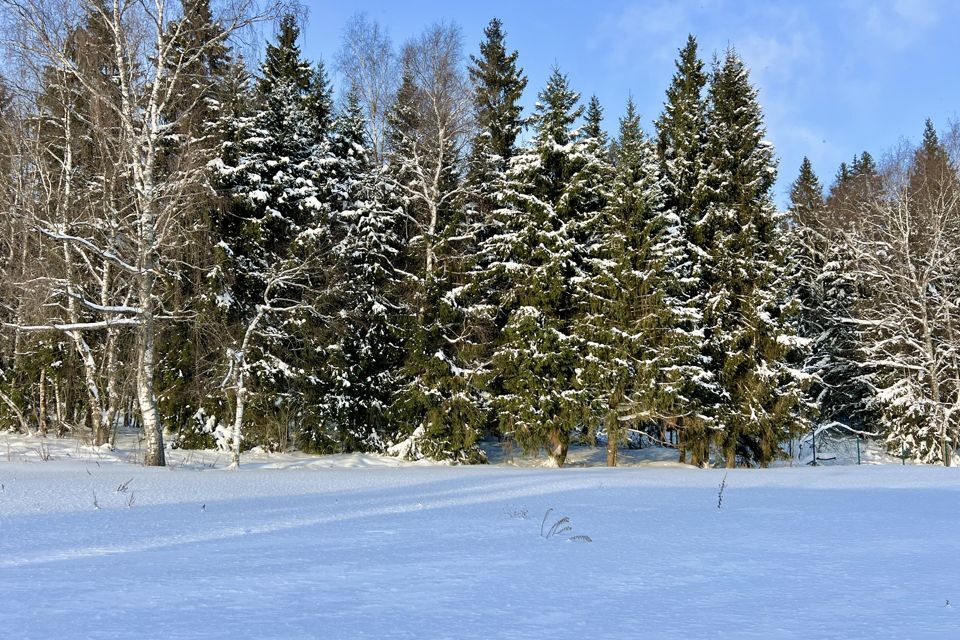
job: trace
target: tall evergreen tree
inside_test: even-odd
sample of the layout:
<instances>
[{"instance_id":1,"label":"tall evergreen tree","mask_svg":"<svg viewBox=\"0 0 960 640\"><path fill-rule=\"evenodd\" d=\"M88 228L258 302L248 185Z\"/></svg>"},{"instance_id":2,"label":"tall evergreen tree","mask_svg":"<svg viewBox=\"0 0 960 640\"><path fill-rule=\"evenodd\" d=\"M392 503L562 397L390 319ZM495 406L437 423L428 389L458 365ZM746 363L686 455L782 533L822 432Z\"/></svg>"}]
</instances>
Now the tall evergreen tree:
<instances>
[{"instance_id":1,"label":"tall evergreen tree","mask_svg":"<svg viewBox=\"0 0 960 640\"><path fill-rule=\"evenodd\" d=\"M800 305L799 324L801 334L812 339L821 333L825 323L822 307L823 295L818 282L824 266L829 243L824 222L826 205L822 186L808 158L804 156L797 179L791 185L788 215L786 222L789 241L789 269L793 277L793 292Z\"/></svg>"},{"instance_id":2,"label":"tall evergreen tree","mask_svg":"<svg viewBox=\"0 0 960 640\"><path fill-rule=\"evenodd\" d=\"M574 330L583 342L586 357L578 378L590 407L589 424L602 424L607 438L608 464L616 465L618 446L624 438L623 424L631 424L640 430L679 414L693 343L682 327L688 315L679 297L682 291L676 271L686 257L677 216L664 209L663 183L653 145L644 137L632 99L622 118L606 206L596 214L591 236L587 238L584 276L579 286L581 314ZM601 139L594 137L593 147L599 148Z\"/></svg>"},{"instance_id":3,"label":"tall evergreen tree","mask_svg":"<svg viewBox=\"0 0 960 640\"><path fill-rule=\"evenodd\" d=\"M707 78L703 62L699 57L696 39L690 34L686 44L680 51L676 65L677 69L667 90L663 113L657 122L657 149L665 179L666 205L680 216L688 229L699 214L697 199L701 192L702 174L704 170L704 147L706 139L706 98L704 94Z\"/></svg>"},{"instance_id":4,"label":"tall evergreen tree","mask_svg":"<svg viewBox=\"0 0 960 640\"><path fill-rule=\"evenodd\" d=\"M280 85L289 85L282 91L291 91L302 99L312 93L315 74L313 68L304 58L298 42L300 35L300 29L295 15L288 13L281 16L274 42L268 42L257 83L258 92L263 96L268 96Z\"/></svg>"},{"instance_id":5,"label":"tall evergreen tree","mask_svg":"<svg viewBox=\"0 0 960 640\"><path fill-rule=\"evenodd\" d=\"M171 112L165 115L168 119L179 122L177 139L182 143L195 143L208 139L209 125L215 121L218 105L226 97L222 92L227 88L224 82L234 58L227 44L216 40L223 34L223 29L214 19L209 0L183 0L183 17L170 23L168 28L177 59L188 60L187 64L177 72L175 84L172 88L178 99L171 106Z\"/></svg>"},{"instance_id":6,"label":"tall evergreen tree","mask_svg":"<svg viewBox=\"0 0 960 640\"><path fill-rule=\"evenodd\" d=\"M791 188L788 227L790 255L788 265L791 274L792 290L799 306L797 322L799 336L810 340L810 350L804 368L813 378L807 392L808 400L817 414L816 428L839 424L858 429L871 429L868 407L871 397L862 355L860 331L852 321L858 296L854 262L847 243L830 218L822 187L808 159L804 158L799 174Z\"/></svg>"},{"instance_id":7,"label":"tall evergreen tree","mask_svg":"<svg viewBox=\"0 0 960 640\"><path fill-rule=\"evenodd\" d=\"M823 187L813 169L812 164L808 158L804 156L797 179L792 183L790 193L790 221L797 226L810 227L815 227L818 223L825 207L825 201L823 193Z\"/></svg>"},{"instance_id":8,"label":"tall evergreen tree","mask_svg":"<svg viewBox=\"0 0 960 640\"><path fill-rule=\"evenodd\" d=\"M575 124L583 112L578 94L569 87L567 77L555 68L541 94L532 120L535 127L534 141L512 159L503 196L505 206L497 211L497 233L481 244L482 259L493 276L505 284L500 302L505 320L492 357L492 386L497 392L493 400L504 433L511 433L526 451L546 449L552 464L564 464L572 429L581 424L587 413L582 390L578 390L577 372L582 362L581 341L572 333L578 313L576 280L583 274L584 255L577 236L585 230L584 221L595 216L603 205L603 186L589 150L590 140L577 139Z\"/></svg>"},{"instance_id":9,"label":"tall evergreen tree","mask_svg":"<svg viewBox=\"0 0 960 640\"><path fill-rule=\"evenodd\" d=\"M321 362L314 372L318 385L317 421L300 427L299 442L302 449L320 451L383 451L392 432L389 419L390 409L398 389L402 349L402 285L397 266L401 253L399 209L392 205L384 187L386 183L382 168L371 166L362 108L355 93L351 92L333 127L332 152L336 160L331 180L332 281L327 303L334 311L320 343Z\"/></svg>"},{"instance_id":10,"label":"tall evergreen tree","mask_svg":"<svg viewBox=\"0 0 960 640\"><path fill-rule=\"evenodd\" d=\"M524 123L520 101L528 80L518 64L518 51L508 51L502 22L494 17L485 29L478 56L471 55L468 69L472 92L472 108L475 132L472 138L466 177L465 213L469 226L467 251L473 254L472 263L463 265L466 276L466 286L459 290L465 322L469 324L475 343L469 354L469 367L479 381L489 377L489 366L495 335L503 325L505 316L501 301L507 285L504 281L493 276L479 248L482 243L501 232L501 217L495 213L501 206L500 196L506 180L506 172L515 153L517 140ZM485 431L495 431L497 427L490 411L486 410Z\"/></svg>"},{"instance_id":11,"label":"tall evergreen tree","mask_svg":"<svg viewBox=\"0 0 960 640\"><path fill-rule=\"evenodd\" d=\"M803 342L796 337L784 266L784 247L779 218L771 196L776 170L772 147L766 140L761 110L746 69L738 55L731 49L715 67L709 93L707 152L709 161L703 183L707 201L706 213L696 226L698 244L703 253L703 352L718 384L719 395L703 406L727 466L734 466L738 460L766 465L779 455L779 444L805 424L798 410L804 389L791 363L799 360Z\"/></svg>"},{"instance_id":12,"label":"tall evergreen tree","mask_svg":"<svg viewBox=\"0 0 960 640\"><path fill-rule=\"evenodd\" d=\"M514 152L517 138L523 125L520 100L528 81L517 63L518 51L508 52L502 22L494 17L484 31L485 40L480 44L479 56L470 56L469 76L473 87L473 114L477 130L472 141L467 176L477 220L482 224L487 213L495 206L495 191Z\"/></svg>"},{"instance_id":13,"label":"tall evergreen tree","mask_svg":"<svg viewBox=\"0 0 960 640\"><path fill-rule=\"evenodd\" d=\"M216 218L220 264L212 271L213 298L233 325L229 367L236 372L240 345L249 345L249 353L242 354L249 408L264 432L246 440L272 446L285 446L291 417L308 422L317 403L310 401L311 378L304 373L318 365L312 345L317 336L319 301L313 297L325 288L326 271L318 267L317 256L329 253L327 173L332 162L328 134L314 107L327 87L314 84L317 74L303 58L296 43L300 32L292 16L282 17L276 43L269 45L249 110L238 116L226 112L221 126L226 134L221 156L213 165L220 188L232 198L230 207ZM267 295L304 303L283 308L298 309L298 313L261 313L278 306L267 303ZM255 341L241 339L255 325Z\"/></svg>"},{"instance_id":14,"label":"tall evergreen tree","mask_svg":"<svg viewBox=\"0 0 960 640\"><path fill-rule=\"evenodd\" d=\"M591 138L596 141L601 150L605 150L608 142L607 135L602 127L603 113L603 109L597 96L593 95L589 100L586 107L584 115L584 125L581 133L586 138Z\"/></svg>"},{"instance_id":15,"label":"tall evergreen tree","mask_svg":"<svg viewBox=\"0 0 960 640\"><path fill-rule=\"evenodd\" d=\"M690 34L676 61L677 70L667 90L664 110L657 122L656 147L663 179L664 205L678 220L685 256L676 269L681 287L682 307L693 311L684 315L686 332L692 334L700 330L701 319L699 315L705 304L703 297L706 293L703 261L706 255L702 248L705 241L699 223L705 214L706 196L704 184L707 161L707 141L706 98L704 94L707 78L695 38ZM709 412L702 410L701 404L714 404L720 395L713 372L704 356L690 361L691 370L685 395L689 400L688 410L671 421L679 430L679 460L686 463L688 454L692 463L698 465L705 464L709 457Z\"/></svg>"},{"instance_id":16,"label":"tall evergreen tree","mask_svg":"<svg viewBox=\"0 0 960 640\"><path fill-rule=\"evenodd\" d=\"M181 224L184 232L178 258L165 273L162 283L169 296L179 301L187 320L162 324L158 329L159 381L165 392L158 398L158 406L168 428L177 431L173 446L212 444L210 437L195 439L197 423L193 419L207 402L206 397L221 379L210 363L220 356L221 346L215 338L220 320L203 302L207 281L205 276L215 266L216 254L212 212L222 204L214 189L207 188L183 196L190 199L183 212ZM163 117L176 124L165 142L165 162L171 175L183 170L184 158L204 165L214 159L222 142L216 123L227 104L237 99L234 81L238 63L225 42L218 41L224 30L214 19L209 0L184 0L182 18L171 22L168 28L176 56L171 59L188 61L174 76L173 69L167 71L176 79L171 89L177 97Z\"/></svg>"}]
</instances>

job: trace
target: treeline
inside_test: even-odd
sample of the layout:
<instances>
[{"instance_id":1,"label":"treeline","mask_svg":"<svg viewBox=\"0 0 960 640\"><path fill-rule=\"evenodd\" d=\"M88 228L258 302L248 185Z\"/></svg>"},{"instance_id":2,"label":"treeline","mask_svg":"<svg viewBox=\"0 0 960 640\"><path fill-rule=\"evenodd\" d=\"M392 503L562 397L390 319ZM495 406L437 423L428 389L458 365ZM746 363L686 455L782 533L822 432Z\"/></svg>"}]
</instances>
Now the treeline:
<instances>
[{"instance_id":1,"label":"treeline","mask_svg":"<svg viewBox=\"0 0 960 640\"><path fill-rule=\"evenodd\" d=\"M950 464L956 453L960 402L960 336L956 332L960 309L960 126L953 124L942 142L929 119L918 147L903 144L878 165L868 151L841 165L826 197L809 161L805 159L791 192L791 263L796 283L793 288L801 305L800 334L813 341L805 369L813 377L809 397L816 405L818 430L838 428L882 436L891 452L918 462Z\"/></svg>"},{"instance_id":2,"label":"treeline","mask_svg":"<svg viewBox=\"0 0 960 640\"><path fill-rule=\"evenodd\" d=\"M14 430L79 434L100 446L122 426L143 428L147 464L164 464L164 445L242 450L253 446L321 452L372 451L466 463L484 461L478 439L495 433L562 466L571 441L608 441L608 463L616 464L617 449L635 432L677 447L681 462L766 465L781 455L783 442L816 427L877 431L921 461L941 460L956 433L952 409L960 399L953 336L956 168L930 126L922 147L880 171L867 154L842 170L827 199L806 162L785 214L771 200L777 166L747 69L732 48L706 68L692 36L681 50L660 118L647 134L631 102L613 135L602 129L602 108L595 96L584 102L555 68L529 115L519 105L527 80L498 20L491 20L476 54L466 57L458 27L437 24L395 50L382 28L359 15L347 27L335 67L348 91L335 97L327 69L302 57L296 17L282 14L259 68L253 71L230 42L258 17L242 6L234 15L214 14L208 0L50 3L26 0L7 4L16 67L3 92L0 413Z\"/></svg>"}]
</instances>

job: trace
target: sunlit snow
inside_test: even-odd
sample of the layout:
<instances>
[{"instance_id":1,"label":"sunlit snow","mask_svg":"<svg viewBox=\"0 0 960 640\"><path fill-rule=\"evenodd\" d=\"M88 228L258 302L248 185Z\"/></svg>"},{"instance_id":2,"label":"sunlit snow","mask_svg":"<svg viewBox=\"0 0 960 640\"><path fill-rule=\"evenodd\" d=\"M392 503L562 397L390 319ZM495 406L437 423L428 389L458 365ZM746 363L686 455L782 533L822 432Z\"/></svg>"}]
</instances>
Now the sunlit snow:
<instances>
[{"instance_id":1,"label":"sunlit snow","mask_svg":"<svg viewBox=\"0 0 960 640\"><path fill-rule=\"evenodd\" d=\"M624 451L625 468L579 467L602 458L601 451L573 448L572 467L558 470L525 467L531 460L517 456L510 465L499 448L490 453L497 466L458 467L409 464L379 456L246 455L240 470L226 471L227 457L213 452L170 451L170 468L139 467L134 443L115 451L93 450L69 441L0 435L0 636L8 638L771 638L957 638L960 620L953 602L960 604L960 470L894 464L747 470L693 469L667 461L668 450ZM563 517L570 519L549 537L544 536ZM727 478L719 510L719 485Z\"/></svg>"}]
</instances>

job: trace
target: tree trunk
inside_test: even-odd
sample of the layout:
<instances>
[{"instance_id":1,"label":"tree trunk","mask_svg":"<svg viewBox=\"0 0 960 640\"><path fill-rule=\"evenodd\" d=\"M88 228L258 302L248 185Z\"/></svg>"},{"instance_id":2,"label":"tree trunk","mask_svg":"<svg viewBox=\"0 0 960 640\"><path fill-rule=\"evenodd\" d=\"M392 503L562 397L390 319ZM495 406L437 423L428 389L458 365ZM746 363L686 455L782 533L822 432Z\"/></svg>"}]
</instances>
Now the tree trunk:
<instances>
[{"instance_id":1,"label":"tree trunk","mask_svg":"<svg viewBox=\"0 0 960 640\"><path fill-rule=\"evenodd\" d=\"M120 395L119 390L119 368L117 360L117 333L115 329L110 329L108 333L105 358L106 362L106 373L107 379L105 387L106 393L106 407L103 421L101 425L102 429L102 439L98 438L95 444L99 446L108 442L115 427L119 412Z\"/></svg>"},{"instance_id":2,"label":"tree trunk","mask_svg":"<svg viewBox=\"0 0 960 640\"><path fill-rule=\"evenodd\" d=\"M47 412L46 389L46 369L41 369L39 384L38 419L38 429L41 436L45 437L47 434Z\"/></svg>"},{"instance_id":3,"label":"tree trunk","mask_svg":"<svg viewBox=\"0 0 960 640\"><path fill-rule=\"evenodd\" d=\"M103 407L98 389L96 364L92 353L83 335L79 332L70 332L81 359L84 373L84 380L88 398L91 427L94 443L97 447L104 442L106 437L103 426Z\"/></svg>"},{"instance_id":4,"label":"tree trunk","mask_svg":"<svg viewBox=\"0 0 960 640\"><path fill-rule=\"evenodd\" d=\"M676 433L676 437L678 453L678 462L681 464L687 464L687 454L686 443L687 439L685 436L685 432L678 426Z\"/></svg>"},{"instance_id":5,"label":"tree trunk","mask_svg":"<svg viewBox=\"0 0 960 640\"><path fill-rule=\"evenodd\" d=\"M722 433L720 440L721 452L723 457L725 468L732 469L736 467L736 453L739 436L738 432L729 427L726 431Z\"/></svg>"},{"instance_id":6,"label":"tree trunk","mask_svg":"<svg viewBox=\"0 0 960 640\"><path fill-rule=\"evenodd\" d=\"M84 382L88 398L90 419L94 445L99 445L103 443L103 409L98 386L96 364L92 351L83 334L79 331L71 331L67 334L73 341L82 364L84 375ZM76 324L81 320L75 296L74 285L75 276L73 262L73 252L69 244L65 243L63 247L64 258L67 272L68 316L71 323ZM69 203L69 189L65 197Z\"/></svg>"},{"instance_id":7,"label":"tree trunk","mask_svg":"<svg viewBox=\"0 0 960 640\"><path fill-rule=\"evenodd\" d=\"M728 448L726 452L726 460L725 465L727 469L732 469L736 467L736 451L735 446Z\"/></svg>"},{"instance_id":8,"label":"tree trunk","mask_svg":"<svg viewBox=\"0 0 960 640\"><path fill-rule=\"evenodd\" d=\"M242 424L247 393L245 373L246 357L259 324L266 315L266 310L269 306L266 302L266 298L269 294L269 285L265 294L265 304L259 307L256 313L247 326L243 338L237 352L230 355L236 358L235 389L236 403L231 445L232 451L232 458L231 467L235 468L239 466L240 460L240 452L242 437Z\"/></svg>"},{"instance_id":9,"label":"tree trunk","mask_svg":"<svg viewBox=\"0 0 960 640\"><path fill-rule=\"evenodd\" d=\"M232 440L231 445L232 449L231 468L238 468L240 464L240 459L242 436L242 424L245 408L246 393L244 372L243 370L244 364L241 356L241 362L238 363L238 371L236 389L236 403L234 421L232 431Z\"/></svg>"},{"instance_id":10,"label":"tree trunk","mask_svg":"<svg viewBox=\"0 0 960 640\"><path fill-rule=\"evenodd\" d=\"M146 443L144 464L148 466L165 466L162 426L157 406L155 390L155 359L154 348L155 330L152 293L153 289L153 266L151 261L139 275L139 302L142 312L142 323L140 327L140 350L137 375L137 397Z\"/></svg>"},{"instance_id":11,"label":"tree trunk","mask_svg":"<svg viewBox=\"0 0 960 640\"><path fill-rule=\"evenodd\" d=\"M562 467L565 462L568 450L569 443L559 432L553 430L549 433L548 440L549 444L548 455L552 466Z\"/></svg>"},{"instance_id":12,"label":"tree trunk","mask_svg":"<svg viewBox=\"0 0 960 640\"><path fill-rule=\"evenodd\" d=\"M702 467L702 459L700 453L700 441L699 434L690 429L684 431L685 445L689 452L690 464L697 467Z\"/></svg>"},{"instance_id":13,"label":"tree trunk","mask_svg":"<svg viewBox=\"0 0 960 640\"><path fill-rule=\"evenodd\" d=\"M0 401L3 401L13 413L17 419L21 429L24 434L28 434L30 431L29 425L23 413L10 397L0 391Z\"/></svg>"},{"instance_id":14,"label":"tree trunk","mask_svg":"<svg viewBox=\"0 0 960 640\"><path fill-rule=\"evenodd\" d=\"M70 414L65 413L66 403L59 384L56 378L54 380L54 394L56 419L57 425L56 436L60 438L64 437L66 430L66 420L65 416ZM67 384L68 390L71 386Z\"/></svg>"},{"instance_id":15,"label":"tree trunk","mask_svg":"<svg viewBox=\"0 0 960 640\"><path fill-rule=\"evenodd\" d=\"M72 381L64 381L62 387L54 377L54 396L58 438L62 434L66 423L70 422L74 423L78 422L77 417L79 403L77 397L75 386ZM76 364L77 353L76 350L70 350L67 355L68 361L68 365L67 370L72 370Z\"/></svg>"},{"instance_id":16,"label":"tree trunk","mask_svg":"<svg viewBox=\"0 0 960 640\"><path fill-rule=\"evenodd\" d=\"M703 430L699 428L691 439L689 446L691 453L691 464L701 468L709 465L709 443Z\"/></svg>"},{"instance_id":17,"label":"tree trunk","mask_svg":"<svg viewBox=\"0 0 960 640\"><path fill-rule=\"evenodd\" d=\"M95 442L97 446L107 443L110 439L115 427L120 408L119 375L119 368L117 355L119 335L119 328L108 328L107 333L104 358L106 381L105 385L104 418L101 425L102 429L102 437L97 437ZM104 306L110 305L110 291L112 282L113 270L109 261L104 259L101 274L101 282L100 303ZM109 245L112 251L116 251L115 244L115 237L111 235Z\"/></svg>"},{"instance_id":18,"label":"tree trunk","mask_svg":"<svg viewBox=\"0 0 960 640\"><path fill-rule=\"evenodd\" d=\"M618 448L620 437L620 433L618 417L617 413L613 409L607 414L606 421L607 443L607 454L606 458L607 466L612 467L617 466Z\"/></svg>"},{"instance_id":19,"label":"tree trunk","mask_svg":"<svg viewBox=\"0 0 960 640\"><path fill-rule=\"evenodd\" d=\"M931 396L936 408L936 417L940 424L939 433L942 457L944 466L949 467L951 462L948 452L947 421L943 413L939 376L937 370L937 355L927 314L924 306L922 318L922 328L924 337L927 360L927 373Z\"/></svg>"}]
</instances>

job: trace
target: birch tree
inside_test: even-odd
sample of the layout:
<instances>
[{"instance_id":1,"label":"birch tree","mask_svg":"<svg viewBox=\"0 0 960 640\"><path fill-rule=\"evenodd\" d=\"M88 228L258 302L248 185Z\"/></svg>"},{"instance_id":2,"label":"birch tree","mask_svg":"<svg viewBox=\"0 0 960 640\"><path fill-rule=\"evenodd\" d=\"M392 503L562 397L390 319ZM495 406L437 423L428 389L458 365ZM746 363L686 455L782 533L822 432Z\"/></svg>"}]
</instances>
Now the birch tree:
<instances>
[{"instance_id":1,"label":"birch tree","mask_svg":"<svg viewBox=\"0 0 960 640\"><path fill-rule=\"evenodd\" d=\"M918 462L941 462L949 466L956 444L960 396L960 309L960 184L957 174L929 121L923 143L914 155L905 180L887 187L887 193L877 199L869 210L861 214L860 230L850 236L863 280L871 296L861 307L854 321L868 337L863 346L883 415L881 420L892 452L904 452Z\"/></svg>"},{"instance_id":2,"label":"birch tree","mask_svg":"<svg viewBox=\"0 0 960 640\"><path fill-rule=\"evenodd\" d=\"M310 271L315 268L313 256L303 259L290 260L273 267L264 276L262 299L247 318L238 344L227 350L228 368L222 387L234 395L234 407L230 432L231 468L239 467L246 405L251 392L250 377L259 362L250 356L259 348L263 348L262 342L269 342L276 338L275 324L268 322L272 317L282 319L292 318L296 314L310 309L309 292L304 290Z\"/></svg>"},{"instance_id":3,"label":"birch tree","mask_svg":"<svg viewBox=\"0 0 960 640\"><path fill-rule=\"evenodd\" d=\"M413 432L401 432L395 453L408 457L429 457L473 462L484 458L476 442L483 419L475 373L464 361L474 341L460 296L465 286L470 239L462 211L464 198L463 161L471 124L470 90L464 72L460 29L450 25L434 25L405 45L402 56L403 77L391 115L389 169L391 184L401 204L403 218L401 223L407 246L402 264L407 276L409 323L406 381L396 407Z\"/></svg>"},{"instance_id":4,"label":"birch tree","mask_svg":"<svg viewBox=\"0 0 960 640\"><path fill-rule=\"evenodd\" d=\"M353 16L344 30L342 46L336 57L336 68L346 81L351 92L355 93L363 108L373 163L379 165L384 161L388 144L389 116L398 85L398 61L389 35L377 22L369 20L365 14L360 13Z\"/></svg>"},{"instance_id":5,"label":"birch tree","mask_svg":"<svg viewBox=\"0 0 960 640\"><path fill-rule=\"evenodd\" d=\"M177 20L182 14L182 4L168 0L61 0L4 0L14 47L23 59L41 63L75 82L83 96L98 100L116 122L116 131L97 132L98 136L110 135L124 180L103 180L124 190L124 207L116 222L116 236L125 240L113 247L102 235L58 225L36 225L48 241L62 248L64 255L84 261L95 258L109 263L112 270L130 280L129 299L113 297L107 301L93 299L85 292L63 287L62 299L87 309L92 317L75 322L69 318L15 327L21 331L57 331L80 334L125 326L135 335L135 382L138 411L145 438L145 464L164 466L163 428L157 405L155 339L158 321L175 317L175 310L167 308L157 281L180 234L179 219L196 184L203 181L203 162L185 162L180 171L168 172L162 157L163 140L180 118L171 103L181 98L178 91L180 76L211 48L221 45L230 35L255 20L244 3L217 17L222 29L187 51L177 45L187 21ZM103 26L103 49L112 62L111 84L87 73L68 52L70 27L85 17Z\"/></svg>"}]
</instances>

